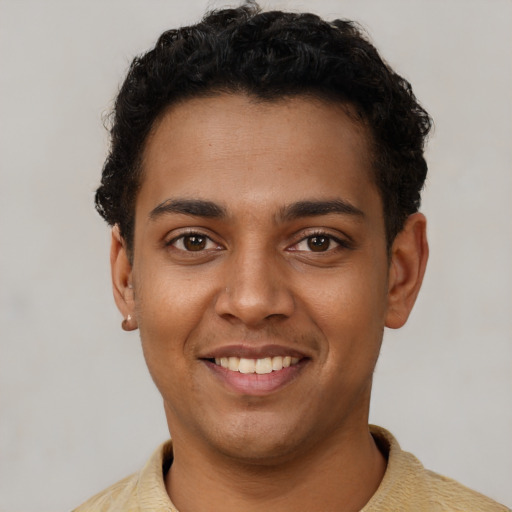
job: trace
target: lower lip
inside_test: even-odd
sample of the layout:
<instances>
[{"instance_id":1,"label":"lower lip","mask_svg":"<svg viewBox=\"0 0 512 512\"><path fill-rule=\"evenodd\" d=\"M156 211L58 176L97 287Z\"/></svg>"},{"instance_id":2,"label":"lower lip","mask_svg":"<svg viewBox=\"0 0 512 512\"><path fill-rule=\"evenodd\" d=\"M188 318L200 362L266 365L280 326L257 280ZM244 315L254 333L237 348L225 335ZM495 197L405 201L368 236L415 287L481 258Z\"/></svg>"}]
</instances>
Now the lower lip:
<instances>
[{"instance_id":1,"label":"lower lip","mask_svg":"<svg viewBox=\"0 0 512 512\"><path fill-rule=\"evenodd\" d=\"M239 394L257 396L262 396L276 391L295 380L304 367L308 359L303 359L296 364L280 370L265 374L245 374L227 369L207 360L203 360L207 367L213 372L216 377L220 379L227 388Z\"/></svg>"}]
</instances>

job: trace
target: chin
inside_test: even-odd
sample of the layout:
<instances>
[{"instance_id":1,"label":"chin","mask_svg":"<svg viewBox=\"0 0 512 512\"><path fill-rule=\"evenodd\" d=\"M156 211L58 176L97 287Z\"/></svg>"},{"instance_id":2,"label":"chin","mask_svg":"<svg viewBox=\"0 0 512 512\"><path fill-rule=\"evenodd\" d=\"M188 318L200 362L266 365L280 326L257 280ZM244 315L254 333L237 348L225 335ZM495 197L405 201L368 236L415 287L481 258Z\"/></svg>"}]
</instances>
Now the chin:
<instances>
[{"instance_id":1,"label":"chin","mask_svg":"<svg viewBox=\"0 0 512 512\"><path fill-rule=\"evenodd\" d=\"M219 453L241 464L254 465L274 465L278 462L284 462L292 458L305 448L306 441L309 437L305 432L303 436L297 429L294 422L295 428L283 424L282 419L279 423L275 422L254 421L254 418L240 418L234 421L225 423L208 436L208 441L211 447Z\"/></svg>"}]
</instances>

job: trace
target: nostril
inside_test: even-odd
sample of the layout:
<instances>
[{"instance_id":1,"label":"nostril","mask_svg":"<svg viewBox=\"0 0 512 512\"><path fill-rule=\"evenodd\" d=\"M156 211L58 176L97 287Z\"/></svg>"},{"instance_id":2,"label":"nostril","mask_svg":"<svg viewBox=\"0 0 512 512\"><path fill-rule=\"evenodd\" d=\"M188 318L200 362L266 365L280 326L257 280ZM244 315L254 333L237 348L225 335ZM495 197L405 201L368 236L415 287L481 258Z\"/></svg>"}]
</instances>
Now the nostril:
<instances>
[{"instance_id":1,"label":"nostril","mask_svg":"<svg viewBox=\"0 0 512 512\"><path fill-rule=\"evenodd\" d=\"M264 266L261 261L262 255L257 258L251 253L251 258L240 260L239 264L233 265L228 269L215 301L215 311L217 315L231 322L237 321L252 327L258 326L263 322L288 317L292 314L295 307L293 296L287 286L288 282L282 275L278 275L278 265L269 266L269 261Z\"/></svg>"}]
</instances>

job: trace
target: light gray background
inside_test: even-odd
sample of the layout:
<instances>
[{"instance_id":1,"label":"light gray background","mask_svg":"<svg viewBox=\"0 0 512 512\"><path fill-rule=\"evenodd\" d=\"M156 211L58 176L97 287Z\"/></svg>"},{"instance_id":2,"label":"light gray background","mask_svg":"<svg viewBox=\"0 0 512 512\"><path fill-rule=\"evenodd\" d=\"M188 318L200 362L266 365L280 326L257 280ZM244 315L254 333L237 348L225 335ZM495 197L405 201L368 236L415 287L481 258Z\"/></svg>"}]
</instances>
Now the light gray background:
<instances>
[{"instance_id":1,"label":"light gray background","mask_svg":"<svg viewBox=\"0 0 512 512\"><path fill-rule=\"evenodd\" d=\"M132 57L148 48L163 29L198 20L208 3L204 0L173 1L145 0L76 1L64 0L0 0L0 510L32 512L69 509L103 488L139 468L167 433L161 400L145 369L137 334L124 334L111 297L108 262L108 230L93 210L92 199L108 144L101 120ZM376 374L371 420L392 430L406 450L414 452L425 464L507 504L512 505L512 412L511 408L512 324L512 97L512 2L508 0L324 0L318 1L261 2L266 6L313 10L330 18L347 17L361 21L386 59L408 79L437 124L428 151L430 170L423 208L429 219L431 257L422 293L408 325L399 332L387 332Z\"/></svg>"}]
</instances>

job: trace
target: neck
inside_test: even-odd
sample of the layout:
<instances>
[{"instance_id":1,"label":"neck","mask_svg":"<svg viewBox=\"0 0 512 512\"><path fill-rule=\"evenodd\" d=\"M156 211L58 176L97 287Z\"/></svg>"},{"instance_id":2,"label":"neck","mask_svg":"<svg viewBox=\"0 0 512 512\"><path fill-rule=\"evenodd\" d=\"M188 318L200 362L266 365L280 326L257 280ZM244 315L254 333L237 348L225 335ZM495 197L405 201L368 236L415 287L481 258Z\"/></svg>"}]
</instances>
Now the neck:
<instances>
[{"instance_id":1,"label":"neck","mask_svg":"<svg viewBox=\"0 0 512 512\"><path fill-rule=\"evenodd\" d=\"M347 511L360 510L376 491L384 475L386 462L366 427L346 433L320 446L313 446L308 452L282 460L274 464L259 464L242 462L209 454L207 450L192 450L179 437L173 436L174 448L174 461L166 477L166 488L173 502L180 512L189 512L197 510L222 510L226 512L243 510L249 512L273 509L284 512L300 510L328 510Z\"/></svg>"}]
</instances>

